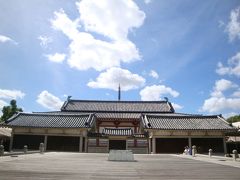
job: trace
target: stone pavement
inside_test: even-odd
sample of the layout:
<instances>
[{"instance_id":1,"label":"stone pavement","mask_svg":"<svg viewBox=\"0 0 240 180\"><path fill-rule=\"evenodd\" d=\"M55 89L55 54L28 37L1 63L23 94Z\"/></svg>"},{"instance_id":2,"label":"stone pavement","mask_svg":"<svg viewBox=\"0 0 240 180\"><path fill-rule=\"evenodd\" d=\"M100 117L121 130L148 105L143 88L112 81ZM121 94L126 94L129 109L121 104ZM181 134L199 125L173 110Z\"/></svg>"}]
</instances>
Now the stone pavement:
<instances>
[{"instance_id":1,"label":"stone pavement","mask_svg":"<svg viewBox=\"0 0 240 180\"><path fill-rule=\"evenodd\" d=\"M42 180L46 179L55 180L88 179L100 179L104 180L113 179L165 179L226 179L228 180L233 179L240 180L240 168L222 165L185 158L178 157L173 155L162 154L158 155L135 155L135 162L122 162L108 161L108 154L96 154L74 153L61 153L51 152L43 154L35 154L21 155L17 157L6 156L4 157L0 157L0 180L14 180L16 179L21 180L25 179Z\"/></svg>"},{"instance_id":2,"label":"stone pavement","mask_svg":"<svg viewBox=\"0 0 240 180\"><path fill-rule=\"evenodd\" d=\"M208 155L198 154L194 157L193 157L189 155L184 155L180 154L182 155L174 155L172 156L177 156L182 158L186 158L200 161L208 162L222 165L234 167L240 168L240 160L238 157L236 161L233 161L233 158L226 157L222 156L212 156L211 159Z\"/></svg>"}]
</instances>

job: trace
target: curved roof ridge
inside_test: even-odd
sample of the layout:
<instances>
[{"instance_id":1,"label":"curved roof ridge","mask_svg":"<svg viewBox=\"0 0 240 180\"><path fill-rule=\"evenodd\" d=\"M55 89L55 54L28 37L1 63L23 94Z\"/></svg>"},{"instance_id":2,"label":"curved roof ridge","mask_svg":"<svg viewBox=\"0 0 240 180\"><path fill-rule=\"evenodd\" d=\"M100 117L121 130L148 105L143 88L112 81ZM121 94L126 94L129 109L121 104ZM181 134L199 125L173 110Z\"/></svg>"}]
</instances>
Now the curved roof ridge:
<instances>
[{"instance_id":1,"label":"curved roof ridge","mask_svg":"<svg viewBox=\"0 0 240 180\"><path fill-rule=\"evenodd\" d=\"M57 114L54 114L54 112L36 112L32 113L24 112L19 113L20 116L20 114L27 115L35 115L39 116L43 115L50 116L59 116L57 115L62 116L68 116L75 115L73 116L82 115L91 115L95 113L93 113L77 112L73 113L58 111L61 113Z\"/></svg>"},{"instance_id":2,"label":"curved roof ridge","mask_svg":"<svg viewBox=\"0 0 240 180\"><path fill-rule=\"evenodd\" d=\"M167 114L161 113L163 114L143 114L147 116L158 117L168 117L179 118L183 118L187 117L192 118L192 117L196 118L200 117L198 118L205 118L214 117L219 118L219 115L201 115L195 114L197 115L193 114L181 114L180 112L179 117L178 115L177 117L178 113Z\"/></svg>"},{"instance_id":3,"label":"curved roof ridge","mask_svg":"<svg viewBox=\"0 0 240 180\"><path fill-rule=\"evenodd\" d=\"M75 99L71 99L67 101L64 102L72 102L70 101L75 102L107 102L122 103L166 103L169 102L164 100L154 101L147 101L133 100L135 101L127 100L120 100L122 101L114 100L81 100Z\"/></svg>"}]
</instances>

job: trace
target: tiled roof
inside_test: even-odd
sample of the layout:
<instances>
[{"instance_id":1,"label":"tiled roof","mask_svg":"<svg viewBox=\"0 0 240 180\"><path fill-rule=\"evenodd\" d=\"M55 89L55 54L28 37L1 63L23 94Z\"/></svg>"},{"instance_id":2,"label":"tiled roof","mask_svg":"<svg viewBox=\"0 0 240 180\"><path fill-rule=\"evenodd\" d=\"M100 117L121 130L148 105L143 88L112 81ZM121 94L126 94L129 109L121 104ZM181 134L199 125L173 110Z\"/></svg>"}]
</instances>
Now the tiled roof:
<instances>
[{"instance_id":1,"label":"tiled roof","mask_svg":"<svg viewBox=\"0 0 240 180\"><path fill-rule=\"evenodd\" d=\"M114 112L98 112L96 113L93 114L98 118L105 119L140 119L141 115L141 113L130 113ZM51 111L53 112L49 111L51 112L37 112L37 114L43 113L46 114L46 113L49 114L59 115L60 114L77 114L81 115L83 113L81 112L65 111Z\"/></svg>"},{"instance_id":2,"label":"tiled roof","mask_svg":"<svg viewBox=\"0 0 240 180\"><path fill-rule=\"evenodd\" d=\"M28 127L41 128L88 128L92 126L94 122L95 117L91 114L64 114L34 113L23 113L21 112L11 118L5 123L7 127L8 126Z\"/></svg>"},{"instance_id":3,"label":"tiled roof","mask_svg":"<svg viewBox=\"0 0 240 180\"><path fill-rule=\"evenodd\" d=\"M104 112L102 113L100 112L96 113L95 112L95 116L98 118L107 119L140 119L141 115L141 113L118 113L110 112L112 113Z\"/></svg>"},{"instance_id":4,"label":"tiled roof","mask_svg":"<svg viewBox=\"0 0 240 180\"><path fill-rule=\"evenodd\" d=\"M63 111L69 111L90 112L117 112L146 113L170 113L174 112L174 110L170 102L164 101L100 101L80 100L68 100L70 101L66 101L61 109Z\"/></svg>"},{"instance_id":5,"label":"tiled roof","mask_svg":"<svg viewBox=\"0 0 240 180\"><path fill-rule=\"evenodd\" d=\"M132 136L133 134L133 132L131 128L104 128L102 134L106 135L117 136Z\"/></svg>"},{"instance_id":6,"label":"tiled roof","mask_svg":"<svg viewBox=\"0 0 240 180\"><path fill-rule=\"evenodd\" d=\"M143 124L146 129L150 129L171 130L235 130L235 128L231 127L222 117L218 116L200 116L202 115L194 116L178 116L152 115L144 115L142 119Z\"/></svg>"}]
</instances>

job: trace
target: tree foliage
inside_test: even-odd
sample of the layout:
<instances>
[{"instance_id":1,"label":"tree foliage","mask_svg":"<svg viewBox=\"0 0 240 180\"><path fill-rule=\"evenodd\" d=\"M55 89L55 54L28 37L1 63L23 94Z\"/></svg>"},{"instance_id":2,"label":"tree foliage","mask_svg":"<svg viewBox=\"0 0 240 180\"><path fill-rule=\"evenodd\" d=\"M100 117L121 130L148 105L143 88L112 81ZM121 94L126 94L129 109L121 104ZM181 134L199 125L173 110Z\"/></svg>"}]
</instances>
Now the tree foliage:
<instances>
[{"instance_id":1,"label":"tree foliage","mask_svg":"<svg viewBox=\"0 0 240 180\"><path fill-rule=\"evenodd\" d=\"M227 120L229 123L240 122L240 115L234 115L236 116L232 116L227 119Z\"/></svg>"},{"instance_id":2,"label":"tree foliage","mask_svg":"<svg viewBox=\"0 0 240 180\"><path fill-rule=\"evenodd\" d=\"M3 113L0 120L3 121L5 121L11 117L16 113L18 112L22 112L22 109L18 107L17 108L17 104L16 100L12 100L11 99L10 104L9 106L4 106L2 110L2 114Z\"/></svg>"}]
</instances>

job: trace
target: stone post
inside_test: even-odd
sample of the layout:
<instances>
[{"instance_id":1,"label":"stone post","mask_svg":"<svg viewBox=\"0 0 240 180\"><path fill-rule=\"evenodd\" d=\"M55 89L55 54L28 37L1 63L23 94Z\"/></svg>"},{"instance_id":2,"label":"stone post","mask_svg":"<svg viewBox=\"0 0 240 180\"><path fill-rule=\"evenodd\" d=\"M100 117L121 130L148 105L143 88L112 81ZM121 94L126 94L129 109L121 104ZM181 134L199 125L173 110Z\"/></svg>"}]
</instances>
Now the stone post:
<instances>
[{"instance_id":1,"label":"stone post","mask_svg":"<svg viewBox=\"0 0 240 180\"><path fill-rule=\"evenodd\" d=\"M83 146L83 138L84 137L80 136L79 141L79 152L82 152Z\"/></svg>"},{"instance_id":2,"label":"stone post","mask_svg":"<svg viewBox=\"0 0 240 180\"><path fill-rule=\"evenodd\" d=\"M233 150L233 161L236 161L237 157L238 159L238 154L237 150Z\"/></svg>"},{"instance_id":3,"label":"stone post","mask_svg":"<svg viewBox=\"0 0 240 180\"><path fill-rule=\"evenodd\" d=\"M48 150L47 149L47 142L48 136L46 134L44 137L44 151Z\"/></svg>"},{"instance_id":4,"label":"stone post","mask_svg":"<svg viewBox=\"0 0 240 180\"><path fill-rule=\"evenodd\" d=\"M4 146L2 145L0 145L0 156L3 156L4 154Z\"/></svg>"},{"instance_id":5,"label":"stone post","mask_svg":"<svg viewBox=\"0 0 240 180\"><path fill-rule=\"evenodd\" d=\"M195 157L196 155L196 146L194 146L196 145L192 146L192 156Z\"/></svg>"},{"instance_id":6,"label":"stone post","mask_svg":"<svg viewBox=\"0 0 240 180\"><path fill-rule=\"evenodd\" d=\"M24 145L23 150L25 154L26 154L28 150L28 146L26 145Z\"/></svg>"},{"instance_id":7,"label":"stone post","mask_svg":"<svg viewBox=\"0 0 240 180\"><path fill-rule=\"evenodd\" d=\"M209 149L209 156L211 159L212 155L212 151L213 153L212 149Z\"/></svg>"},{"instance_id":8,"label":"stone post","mask_svg":"<svg viewBox=\"0 0 240 180\"><path fill-rule=\"evenodd\" d=\"M152 139L152 150L153 154L156 154L156 138L154 136Z\"/></svg>"},{"instance_id":9,"label":"stone post","mask_svg":"<svg viewBox=\"0 0 240 180\"><path fill-rule=\"evenodd\" d=\"M39 149L41 154L43 154L45 150L45 148L44 143L40 143Z\"/></svg>"}]
</instances>

